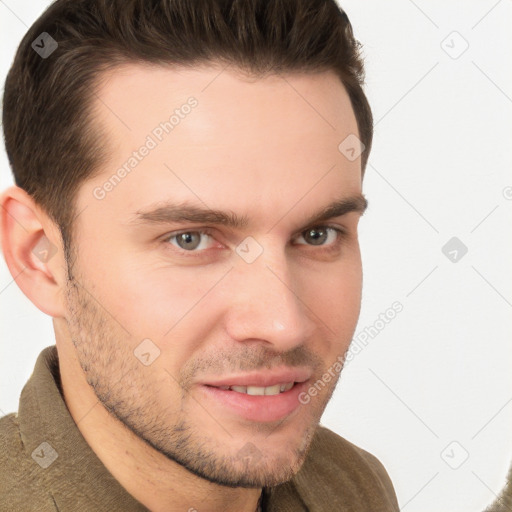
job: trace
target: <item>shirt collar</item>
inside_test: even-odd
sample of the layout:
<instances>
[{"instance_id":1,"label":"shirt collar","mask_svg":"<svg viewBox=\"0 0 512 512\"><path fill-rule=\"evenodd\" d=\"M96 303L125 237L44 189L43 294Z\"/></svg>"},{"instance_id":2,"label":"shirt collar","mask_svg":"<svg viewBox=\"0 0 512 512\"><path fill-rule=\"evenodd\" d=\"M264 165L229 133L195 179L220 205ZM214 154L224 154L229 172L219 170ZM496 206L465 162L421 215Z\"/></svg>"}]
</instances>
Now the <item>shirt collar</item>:
<instances>
[{"instance_id":1,"label":"shirt collar","mask_svg":"<svg viewBox=\"0 0 512 512\"><path fill-rule=\"evenodd\" d=\"M28 454L37 453L42 443L47 443L55 453L51 452L55 460L42 472L42 477L48 482L53 482L57 474L61 476L51 493L60 510L76 510L80 499L98 504L98 510L121 510L129 512L148 511L145 507L132 497L110 473L86 442L75 423L64 401L61 390L57 350L55 345L44 349L39 356L32 375L24 387L21 394L18 413L18 419L21 437ZM48 450L48 445L42 445Z\"/></svg>"}]
</instances>

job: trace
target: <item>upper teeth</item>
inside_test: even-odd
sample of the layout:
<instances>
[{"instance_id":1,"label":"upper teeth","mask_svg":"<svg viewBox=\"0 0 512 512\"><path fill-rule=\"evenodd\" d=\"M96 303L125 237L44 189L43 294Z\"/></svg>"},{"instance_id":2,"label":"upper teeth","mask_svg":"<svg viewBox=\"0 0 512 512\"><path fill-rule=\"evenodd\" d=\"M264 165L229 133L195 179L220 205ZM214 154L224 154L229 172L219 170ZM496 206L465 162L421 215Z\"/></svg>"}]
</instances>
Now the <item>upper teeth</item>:
<instances>
[{"instance_id":1,"label":"upper teeth","mask_svg":"<svg viewBox=\"0 0 512 512\"><path fill-rule=\"evenodd\" d=\"M295 382L288 382L290 383L279 384L271 386L264 387L250 386L219 386L219 389L230 390L250 395L276 395L282 392L290 390L293 386Z\"/></svg>"}]
</instances>

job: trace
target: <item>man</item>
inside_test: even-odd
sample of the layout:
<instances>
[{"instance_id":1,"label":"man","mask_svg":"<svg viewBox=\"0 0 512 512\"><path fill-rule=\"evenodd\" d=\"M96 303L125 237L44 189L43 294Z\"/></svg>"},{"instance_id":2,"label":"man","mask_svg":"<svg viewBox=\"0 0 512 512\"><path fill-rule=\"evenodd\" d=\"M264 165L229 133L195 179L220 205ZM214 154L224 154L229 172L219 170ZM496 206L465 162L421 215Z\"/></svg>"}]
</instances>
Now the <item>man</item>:
<instances>
[{"instance_id":1,"label":"man","mask_svg":"<svg viewBox=\"0 0 512 512\"><path fill-rule=\"evenodd\" d=\"M372 141L372 115L362 88L363 66L348 18L332 0L109 0L57 0L24 37L6 81L3 118L7 151L17 184L2 194L2 246L6 262L19 287L37 307L53 318L56 345L43 350L22 393L18 412L0 419L1 510L156 511L398 511L391 479L375 457L318 424L335 387L359 316L362 274L356 226L366 206L361 184Z\"/></svg>"}]
</instances>

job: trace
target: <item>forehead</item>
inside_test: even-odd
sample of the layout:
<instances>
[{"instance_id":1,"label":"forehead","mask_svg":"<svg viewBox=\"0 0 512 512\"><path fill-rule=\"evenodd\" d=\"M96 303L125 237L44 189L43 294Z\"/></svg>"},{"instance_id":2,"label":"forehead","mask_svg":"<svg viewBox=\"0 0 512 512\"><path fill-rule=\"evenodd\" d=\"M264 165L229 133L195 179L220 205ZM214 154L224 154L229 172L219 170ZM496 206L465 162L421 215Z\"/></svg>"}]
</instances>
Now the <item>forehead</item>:
<instances>
[{"instance_id":1,"label":"forehead","mask_svg":"<svg viewBox=\"0 0 512 512\"><path fill-rule=\"evenodd\" d=\"M357 193L361 186L360 159L350 160L337 148L347 137L357 135L357 123L347 94L340 80L334 72L285 74L250 79L233 68L212 64L194 68L130 64L115 69L102 76L95 104L95 122L100 124L106 136L105 143L111 155L110 160L82 191L83 199L89 204L95 188L111 181L101 207L121 209L122 203L141 206L146 202L199 199L212 207L228 203L231 208L239 210L256 201L263 208L281 202L297 201L306 193L330 192L336 198Z\"/></svg>"}]
</instances>

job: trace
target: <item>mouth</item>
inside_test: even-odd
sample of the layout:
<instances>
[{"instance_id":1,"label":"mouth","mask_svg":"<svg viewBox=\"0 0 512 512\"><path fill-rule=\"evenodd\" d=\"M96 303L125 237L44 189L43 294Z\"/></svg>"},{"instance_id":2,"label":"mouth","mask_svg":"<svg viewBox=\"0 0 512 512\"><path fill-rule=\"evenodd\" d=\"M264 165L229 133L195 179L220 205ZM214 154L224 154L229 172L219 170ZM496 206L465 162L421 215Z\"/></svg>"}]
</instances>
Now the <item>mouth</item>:
<instances>
[{"instance_id":1,"label":"mouth","mask_svg":"<svg viewBox=\"0 0 512 512\"><path fill-rule=\"evenodd\" d=\"M307 389L309 378L305 380L304 375L297 376L298 380L284 379L276 377L260 376L258 378L244 377L232 378L231 382L200 384L198 387L203 396L209 403L211 408L219 410L219 415L223 417L227 415L233 417L237 420L241 419L252 422L264 423L291 420L294 415L299 412L301 404L299 397L300 393Z\"/></svg>"},{"instance_id":2,"label":"mouth","mask_svg":"<svg viewBox=\"0 0 512 512\"><path fill-rule=\"evenodd\" d=\"M295 382L288 382L265 387L257 386L240 386L236 385L230 386L218 386L218 389L228 391L228 390L236 392L253 396L274 396L285 392L290 390L295 384Z\"/></svg>"}]
</instances>

